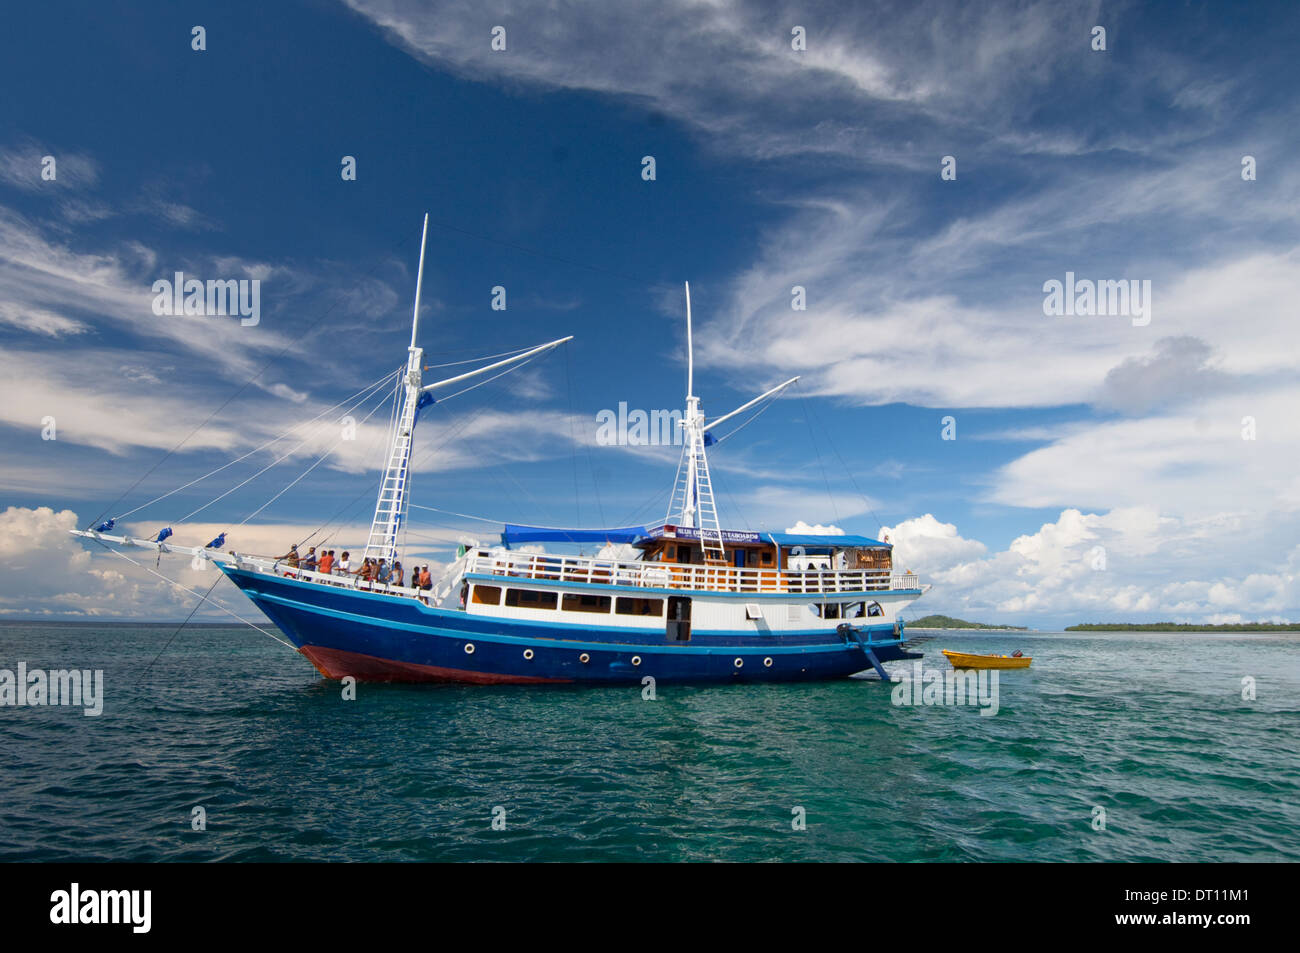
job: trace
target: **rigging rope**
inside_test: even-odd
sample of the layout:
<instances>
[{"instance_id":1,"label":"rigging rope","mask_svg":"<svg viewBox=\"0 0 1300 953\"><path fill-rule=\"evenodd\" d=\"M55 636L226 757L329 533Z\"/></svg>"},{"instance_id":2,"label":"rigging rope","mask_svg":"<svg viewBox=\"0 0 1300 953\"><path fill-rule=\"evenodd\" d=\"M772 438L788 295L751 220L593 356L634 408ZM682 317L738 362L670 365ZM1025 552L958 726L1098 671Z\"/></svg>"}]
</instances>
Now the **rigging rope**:
<instances>
[{"instance_id":1,"label":"rigging rope","mask_svg":"<svg viewBox=\"0 0 1300 953\"><path fill-rule=\"evenodd\" d=\"M303 338L318 326L341 304L346 300L344 296L339 296L332 305L323 312L321 316L295 335L293 340L268 360L216 409L161 458L145 473L89 523L87 528L94 527L114 507L205 426L241 394L271 366L292 349L298 346ZM394 241L387 251L362 278L367 278L389 262L388 255L407 240L405 233L402 238Z\"/></svg>"},{"instance_id":2,"label":"rigging rope","mask_svg":"<svg viewBox=\"0 0 1300 953\"><path fill-rule=\"evenodd\" d=\"M331 454L342 440L341 436L302 473L265 503L235 526L243 526L254 517L304 478ZM387 397L385 400L376 406L360 423L364 423L387 402Z\"/></svg>"},{"instance_id":3,"label":"rigging rope","mask_svg":"<svg viewBox=\"0 0 1300 953\"><path fill-rule=\"evenodd\" d=\"M838 460L843 470L863 501L867 511L877 523L878 528L883 528L885 524L882 519L878 516L871 505L870 499L861 489L857 482L852 469L848 467L838 450L829 430L817 414L814 407L811 417L820 425L827 436L828 445Z\"/></svg>"},{"instance_id":4,"label":"rigging rope","mask_svg":"<svg viewBox=\"0 0 1300 953\"><path fill-rule=\"evenodd\" d=\"M316 431L313 431L287 452L235 486L199 507L179 520L175 521L176 524L184 523L203 510L241 488L292 455L315 435ZM382 407L388 398L384 398L377 407Z\"/></svg>"},{"instance_id":5,"label":"rigging rope","mask_svg":"<svg viewBox=\"0 0 1300 953\"><path fill-rule=\"evenodd\" d=\"M807 402L800 387L799 394L805 417L809 423L809 434L824 478L833 515L836 523L840 522L827 472L818 447L812 425L811 417L807 408ZM798 381L794 386L798 388Z\"/></svg>"},{"instance_id":6,"label":"rigging rope","mask_svg":"<svg viewBox=\"0 0 1300 953\"><path fill-rule=\"evenodd\" d=\"M110 553L126 560L178 588L193 595L198 595L197 592L165 576L153 569L106 545L101 540L93 540ZM296 651L296 647L252 622L243 618L236 613L215 600L211 600L213 605L245 624L278 642Z\"/></svg>"},{"instance_id":7,"label":"rigging rope","mask_svg":"<svg viewBox=\"0 0 1300 953\"><path fill-rule=\"evenodd\" d=\"M308 426L327 414L351 401L359 395L364 394L382 385L390 377L401 372L401 368L371 384L351 396L327 409L311 420L296 425L264 444L216 468L188 483L167 492L133 509L114 517L115 520L122 520L144 508L169 497L204 480L276 443L300 427Z\"/></svg>"},{"instance_id":8,"label":"rigging rope","mask_svg":"<svg viewBox=\"0 0 1300 953\"><path fill-rule=\"evenodd\" d=\"M489 399L487 403L450 430L440 441L423 449L418 457L414 457L409 465L413 469L422 464L457 437L465 430L490 410L497 409L505 397L506 393L499 393ZM342 522L364 498L372 494L382 481L383 477L383 473L352 499L341 507L311 534L304 543L335 523L340 524L324 538L322 545L332 539L342 528ZM534 359L530 358L515 367L522 367ZM439 398L438 403L443 403L451 397ZM490 379L494 379L502 375L497 375Z\"/></svg>"}]
</instances>

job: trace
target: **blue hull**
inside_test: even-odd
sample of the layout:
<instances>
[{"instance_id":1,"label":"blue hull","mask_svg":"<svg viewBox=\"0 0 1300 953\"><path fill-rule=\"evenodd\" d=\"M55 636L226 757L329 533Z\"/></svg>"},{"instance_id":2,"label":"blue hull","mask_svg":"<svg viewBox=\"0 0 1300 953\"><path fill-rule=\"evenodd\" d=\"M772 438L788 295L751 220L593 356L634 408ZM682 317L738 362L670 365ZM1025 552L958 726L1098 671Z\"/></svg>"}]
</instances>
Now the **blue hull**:
<instances>
[{"instance_id":1,"label":"blue hull","mask_svg":"<svg viewBox=\"0 0 1300 953\"><path fill-rule=\"evenodd\" d=\"M640 632L614 627L579 627L493 618L426 606L418 601L221 567L225 573L327 678L351 676L364 681L447 681L481 683L639 683L648 675L659 681L784 681L841 678L872 667L863 645L832 632L754 633L695 631L688 642L669 642L664 631ZM891 624L859 629L859 636L880 662L921 657L901 648L901 634Z\"/></svg>"}]
</instances>

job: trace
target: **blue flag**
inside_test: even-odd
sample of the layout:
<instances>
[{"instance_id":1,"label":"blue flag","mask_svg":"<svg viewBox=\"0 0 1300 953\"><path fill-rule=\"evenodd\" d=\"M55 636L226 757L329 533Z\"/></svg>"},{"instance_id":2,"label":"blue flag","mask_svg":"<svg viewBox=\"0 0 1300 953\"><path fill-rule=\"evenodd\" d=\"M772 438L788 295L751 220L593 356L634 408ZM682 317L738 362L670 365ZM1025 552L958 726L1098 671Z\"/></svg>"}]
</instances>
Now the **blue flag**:
<instances>
[{"instance_id":1,"label":"blue flag","mask_svg":"<svg viewBox=\"0 0 1300 953\"><path fill-rule=\"evenodd\" d=\"M95 532L103 533L106 532L111 531L115 524L115 519L111 518L97 527L96 527Z\"/></svg>"},{"instance_id":2,"label":"blue flag","mask_svg":"<svg viewBox=\"0 0 1300 953\"><path fill-rule=\"evenodd\" d=\"M161 543L167 538L174 534L170 527L166 527L161 530L154 541L154 542Z\"/></svg>"},{"instance_id":3,"label":"blue flag","mask_svg":"<svg viewBox=\"0 0 1300 953\"><path fill-rule=\"evenodd\" d=\"M226 536L224 532L217 537L207 544L206 544L205 548L219 548L224 545Z\"/></svg>"}]
</instances>

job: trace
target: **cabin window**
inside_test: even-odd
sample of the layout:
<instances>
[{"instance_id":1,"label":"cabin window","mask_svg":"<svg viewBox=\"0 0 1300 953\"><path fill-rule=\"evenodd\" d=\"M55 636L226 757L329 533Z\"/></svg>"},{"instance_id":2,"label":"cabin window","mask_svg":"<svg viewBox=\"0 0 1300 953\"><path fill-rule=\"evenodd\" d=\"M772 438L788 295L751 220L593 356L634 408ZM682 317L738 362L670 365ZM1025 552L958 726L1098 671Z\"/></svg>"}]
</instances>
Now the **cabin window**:
<instances>
[{"instance_id":1,"label":"cabin window","mask_svg":"<svg viewBox=\"0 0 1300 953\"><path fill-rule=\"evenodd\" d=\"M760 556L761 564L763 566L770 566L772 563L772 553L769 551L763 551Z\"/></svg>"},{"instance_id":2,"label":"cabin window","mask_svg":"<svg viewBox=\"0 0 1300 953\"><path fill-rule=\"evenodd\" d=\"M609 613L611 604L611 598L607 596L601 596L581 594L564 594L562 600L562 609L566 611L574 611L598 613Z\"/></svg>"},{"instance_id":3,"label":"cabin window","mask_svg":"<svg viewBox=\"0 0 1300 953\"><path fill-rule=\"evenodd\" d=\"M831 620L840 618L841 605L837 603L827 603L822 606L822 618Z\"/></svg>"},{"instance_id":4,"label":"cabin window","mask_svg":"<svg viewBox=\"0 0 1300 953\"><path fill-rule=\"evenodd\" d=\"M663 617L663 600L631 597L618 597L616 603L616 614L627 615Z\"/></svg>"},{"instance_id":5,"label":"cabin window","mask_svg":"<svg viewBox=\"0 0 1300 953\"><path fill-rule=\"evenodd\" d=\"M552 610L556 609L557 601L557 593L552 591L541 591L525 589L507 589L505 604L512 607Z\"/></svg>"},{"instance_id":6,"label":"cabin window","mask_svg":"<svg viewBox=\"0 0 1300 953\"><path fill-rule=\"evenodd\" d=\"M677 546L668 546L666 549L666 558L669 560L675 560L677 556Z\"/></svg>"},{"instance_id":7,"label":"cabin window","mask_svg":"<svg viewBox=\"0 0 1300 953\"><path fill-rule=\"evenodd\" d=\"M867 604L867 616L872 617L876 617L883 616L883 609L879 602L873 601Z\"/></svg>"},{"instance_id":8,"label":"cabin window","mask_svg":"<svg viewBox=\"0 0 1300 953\"><path fill-rule=\"evenodd\" d=\"M476 604L489 605L496 606L500 604L501 598L501 588L496 586L476 585L473 587L472 602Z\"/></svg>"},{"instance_id":9,"label":"cabin window","mask_svg":"<svg viewBox=\"0 0 1300 953\"><path fill-rule=\"evenodd\" d=\"M843 608L843 618L848 619L862 617L865 613L864 603L859 602L845 604Z\"/></svg>"}]
</instances>

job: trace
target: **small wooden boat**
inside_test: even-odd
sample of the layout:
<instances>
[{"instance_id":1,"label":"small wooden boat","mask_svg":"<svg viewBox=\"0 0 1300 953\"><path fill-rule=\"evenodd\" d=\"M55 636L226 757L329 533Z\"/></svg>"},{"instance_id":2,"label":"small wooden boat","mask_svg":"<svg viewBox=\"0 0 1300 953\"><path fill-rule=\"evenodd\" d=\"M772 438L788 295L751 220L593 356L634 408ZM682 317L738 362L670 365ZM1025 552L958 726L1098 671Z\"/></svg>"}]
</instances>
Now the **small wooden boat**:
<instances>
[{"instance_id":1,"label":"small wooden boat","mask_svg":"<svg viewBox=\"0 0 1300 953\"><path fill-rule=\"evenodd\" d=\"M1030 667L1032 660L1032 656L983 655L954 652L946 649L941 651L948 659L955 669L1017 669Z\"/></svg>"}]
</instances>

